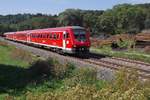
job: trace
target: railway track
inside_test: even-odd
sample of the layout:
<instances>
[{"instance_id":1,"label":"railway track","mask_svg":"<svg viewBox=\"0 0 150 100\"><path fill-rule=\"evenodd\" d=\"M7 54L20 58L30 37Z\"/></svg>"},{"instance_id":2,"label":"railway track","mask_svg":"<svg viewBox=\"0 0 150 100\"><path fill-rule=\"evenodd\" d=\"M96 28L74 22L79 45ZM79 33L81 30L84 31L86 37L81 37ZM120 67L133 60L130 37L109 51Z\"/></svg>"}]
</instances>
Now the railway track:
<instances>
[{"instance_id":1,"label":"railway track","mask_svg":"<svg viewBox=\"0 0 150 100\"><path fill-rule=\"evenodd\" d=\"M148 79L150 79L150 64L148 63L143 62L134 60L127 59L123 58L111 57L107 57L101 56L98 54L90 54L90 55L89 59L84 59L85 62L87 62L97 65L104 67L105 67L115 70L119 70L120 68L124 68L133 69L137 70L140 77Z\"/></svg>"},{"instance_id":2,"label":"railway track","mask_svg":"<svg viewBox=\"0 0 150 100\"><path fill-rule=\"evenodd\" d=\"M148 63L143 62L134 60L126 59L124 58L110 57L107 56L94 53L90 53L89 56L89 58L87 59L71 56L64 56L64 58L61 54L61 56L64 59L71 59L77 62L80 61L95 65L100 66L98 67L103 67L108 68L114 70L118 70L123 67L128 68L136 69L138 72L141 78L148 79L150 79L150 64ZM45 51L45 52L44 56L48 56L46 57L51 56L46 54L50 52L51 51L45 50L41 49L44 51ZM36 48L33 50L30 51L35 53L33 54L37 53L41 53L39 52L37 52L38 50L37 51L35 50L40 48ZM38 54L41 56L43 56L43 54ZM56 54L59 58L60 56L60 55ZM21 45L24 45L22 44L18 43ZM32 50L34 48L33 46ZM15 44L17 44L16 42ZM27 51L27 48L26 49Z\"/></svg>"}]
</instances>

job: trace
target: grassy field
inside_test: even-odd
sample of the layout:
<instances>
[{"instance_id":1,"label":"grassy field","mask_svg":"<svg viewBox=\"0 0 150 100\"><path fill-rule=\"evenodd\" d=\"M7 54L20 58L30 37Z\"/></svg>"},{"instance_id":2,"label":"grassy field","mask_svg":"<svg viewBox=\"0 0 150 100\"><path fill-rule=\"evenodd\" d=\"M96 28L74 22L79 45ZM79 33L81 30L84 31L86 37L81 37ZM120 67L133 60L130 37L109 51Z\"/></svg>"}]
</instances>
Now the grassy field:
<instances>
[{"instance_id":1,"label":"grassy field","mask_svg":"<svg viewBox=\"0 0 150 100\"><path fill-rule=\"evenodd\" d=\"M35 57L31 54L27 52L9 45L6 43L0 43L0 96L0 100L119 100L146 100L150 99L150 86L149 81L144 82L142 83L138 80L138 76L136 72L131 70L127 75L127 69L122 69L118 72L116 74L116 79L111 82L108 82L103 80L99 80L98 81L96 72L97 73L95 69L80 68L76 68L75 65L71 64L72 63L67 63L63 65L61 63L54 59L50 58L46 60L43 60Z\"/></svg>"},{"instance_id":2,"label":"grassy field","mask_svg":"<svg viewBox=\"0 0 150 100\"><path fill-rule=\"evenodd\" d=\"M129 59L138 60L150 63L150 54L145 53L137 50L133 50L121 51L115 51L110 48L112 47L106 46L99 48L93 48L95 47L91 48L91 52L95 52L100 54L105 55L116 57L128 58Z\"/></svg>"}]
</instances>

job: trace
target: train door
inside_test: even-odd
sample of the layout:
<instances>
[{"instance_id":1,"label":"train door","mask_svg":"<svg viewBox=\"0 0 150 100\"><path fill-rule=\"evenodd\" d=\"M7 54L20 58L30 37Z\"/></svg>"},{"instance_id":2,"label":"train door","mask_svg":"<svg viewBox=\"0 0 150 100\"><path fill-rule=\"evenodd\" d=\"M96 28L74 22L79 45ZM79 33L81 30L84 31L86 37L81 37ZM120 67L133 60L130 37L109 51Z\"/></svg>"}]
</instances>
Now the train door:
<instances>
[{"instance_id":1,"label":"train door","mask_svg":"<svg viewBox=\"0 0 150 100\"><path fill-rule=\"evenodd\" d=\"M66 50L66 31L64 31L63 34L63 50Z\"/></svg>"},{"instance_id":2,"label":"train door","mask_svg":"<svg viewBox=\"0 0 150 100\"><path fill-rule=\"evenodd\" d=\"M27 33L27 42L30 42L30 33Z\"/></svg>"}]
</instances>

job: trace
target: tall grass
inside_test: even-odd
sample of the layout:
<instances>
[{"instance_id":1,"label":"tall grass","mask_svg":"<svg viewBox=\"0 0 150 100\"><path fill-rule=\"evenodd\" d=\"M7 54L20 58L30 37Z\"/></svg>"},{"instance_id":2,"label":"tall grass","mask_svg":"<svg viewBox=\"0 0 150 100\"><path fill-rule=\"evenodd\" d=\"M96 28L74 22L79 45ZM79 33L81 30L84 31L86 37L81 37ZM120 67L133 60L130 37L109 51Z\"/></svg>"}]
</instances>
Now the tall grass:
<instances>
[{"instance_id":1,"label":"tall grass","mask_svg":"<svg viewBox=\"0 0 150 100\"><path fill-rule=\"evenodd\" d=\"M50 58L46 60L39 59L33 60L35 58L32 58L32 64L28 59L34 56L32 56L24 51L22 51L19 49L14 49L14 47L7 46L0 46L0 55L1 53L0 60L0 99L3 100L65 100L120 100L149 100L150 98L150 81L142 82L139 81L138 74L136 70L130 69L132 70L122 69L116 73L116 78L111 83L106 81L97 79L97 73L96 69L80 68L76 68L75 65L74 65L70 63L62 64L55 59ZM12 55L16 50L17 52L18 53ZM25 65L24 62L29 64Z\"/></svg>"},{"instance_id":2,"label":"tall grass","mask_svg":"<svg viewBox=\"0 0 150 100\"><path fill-rule=\"evenodd\" d=\"M106 85L102 87L104 88L97 88L95 84L98 80L93 79L93 81L90 77L90 80L91 81L95 82L92 84L90 83L90 85L88 82L89 80L87 76L87 70L79 69L82 70L82 71L78 73L78 75L73 77L76 80L72 80L72 78L70 82L67 83L76 83L76 85L71 85L73 86L68 85L68 87L64 90L66 91L57 91L51 92L49 91L42 94L40 94L28 93L26 97L27 100L66 100L149 100L150 98L150 84L145 82L146 83L142 83L136 78L138 77L135 71L130 70L122 69L117 73L116 74L116 80L112 81L112 85L111 83L104 82L105 84ZM81 80L79 79L79 78L80 77L78 76L86 78L87 79ZM82 82L84 83L88 83L88 84L82 84ZM88 72L89 73L91 73L90 69ZM76 81L79 81L77 84ZM126 73L129 72L128 74ZM78 78L77 78L74 77L78 77Z\"/></svg>"},{"instance_id":3,"label":"tall grass","mask_svg":"<svg viewBox=\"0 0 150 100\"><path fill-rule=\"evenodd\" d=\"M144 53L139 51L134 50L122 51L117 51L111 50L113 49L109 46L104 46L100 48L91 48L91 51L94 52L101 54L102 54L115 57L120 57L129 59L138 60L150 63L150 55L148 53Z\"/></svg>"}]
</instances>

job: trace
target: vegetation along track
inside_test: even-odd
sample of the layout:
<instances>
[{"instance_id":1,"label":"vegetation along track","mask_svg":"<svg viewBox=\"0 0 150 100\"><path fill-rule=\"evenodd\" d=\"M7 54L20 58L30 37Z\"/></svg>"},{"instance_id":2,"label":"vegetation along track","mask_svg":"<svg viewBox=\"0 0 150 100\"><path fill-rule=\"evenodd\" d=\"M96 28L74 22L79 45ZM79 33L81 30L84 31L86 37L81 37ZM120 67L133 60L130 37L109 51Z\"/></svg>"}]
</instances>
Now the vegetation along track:
<instances>
[{"instance_id":1,"label":"vegetation along track","mask_svg":"<svg viewBox=\"0 0 150 100\"><path fill-rule=\"evenodd\" d=\"M139 71L139 74L141 77L142 78L150 79L150 64L148 63L143 62L134 60L127 59L123 58L111 57L98 54L94 53L90 53L88 58L87 59L78 57L68 56L62 56L64 60L64 57L67 58L76 60L76 62L79 61L83 60L81 61L88 63L102 67L108 68L110 69L117 70L123 67L128 68L133 68ZM45 54L43 53L38 52L38 49L37 51L35 47L33 51L32 49L33 49L32 47L31 52L34 52L35 55L35 52L38 56L38 54L45 57L50 55L46 54L48 53L45 49ZM10 42L13 44L17 44L15 45L19 44L15 42ZM28 48L24 49L26 50L30 49ZM21 47L23 46L19 43L22 46L19 47ZM55 54L54 52L53 54ZM52 53L51 54L52 56Z\"/></svg>"},{"instance_id":2,"label":"vegetation along track","mask_svg":"<svg viewBox=\"0 0 150 100\"><path fill-rule=\"evenodd\" d=\"M127 59L123 58L111 57L105 56L98 54L94 53L90 53L89 56L89 58L88 59L84 59L85 62L87 62L98 65L104 67L110 68L116 70L117 70L124 67L127 68L129 68L137 70L141 78L143 78L150 79L150 64L148 63L143 62L134 60Z\"/></svg>"}]
</instances>

